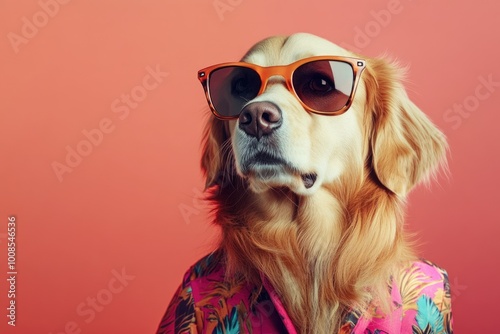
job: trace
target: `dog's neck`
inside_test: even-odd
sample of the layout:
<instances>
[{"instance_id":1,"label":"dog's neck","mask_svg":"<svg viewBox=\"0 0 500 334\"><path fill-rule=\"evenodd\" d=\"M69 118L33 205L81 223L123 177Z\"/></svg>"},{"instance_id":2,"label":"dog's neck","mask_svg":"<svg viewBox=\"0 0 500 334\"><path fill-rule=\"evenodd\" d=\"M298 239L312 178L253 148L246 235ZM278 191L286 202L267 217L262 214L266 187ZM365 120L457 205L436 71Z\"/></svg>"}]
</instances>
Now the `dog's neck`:
<instances>
[{"instance_id":1,"label":"dog's neck","mask_svg":"<svg viewBox=\"0 0 500 334\"><path fill-rule=\"evenodd\" d=\"M215 222L221 225L223 233L221 247L227 256L227 277L243 277L251 284L259 285L261 274L265 275L281 297L291 317L301 332L321 333L323 329L316 328L314 323L330 323L328 330L338 328L344 313L353 308L365 310L374 299L388 300L387 283L399 259L412 259L412 254L402 236L402 202L369 178L356 187L334 186L321 188L311 196L300 197L285 189L273 189L257 194L241 189L222 190L215 198L219 205ZM348 194L339 189L358 189ZM372 240L378 240L380 244L375 244ZM237 185L244 186L241 181Z\"/></svg>"}]
</instances>

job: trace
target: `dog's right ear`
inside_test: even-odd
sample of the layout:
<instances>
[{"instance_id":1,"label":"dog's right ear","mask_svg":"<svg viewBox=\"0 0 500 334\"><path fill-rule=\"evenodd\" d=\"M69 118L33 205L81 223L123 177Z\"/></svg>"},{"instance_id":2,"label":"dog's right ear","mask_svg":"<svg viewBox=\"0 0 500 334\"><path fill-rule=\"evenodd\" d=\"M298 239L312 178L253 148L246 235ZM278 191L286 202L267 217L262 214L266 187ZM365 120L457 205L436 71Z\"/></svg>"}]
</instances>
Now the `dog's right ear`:
<instances>
[{"instance_id":1,"label":"dog's right ear","mask_svg":"<svg viewBox=\"0 0 500 334\"><path fill-rule=\"evenodd\" d=\"M216 118L212 114L206 123L202 141L203 143L203 149L201 161L201 167L205 177L205 190L219 183L224 167L223 162L228 159L224 159L224 152L228 150L228 148L224 149L222 145L228 145L227 141L229 137L227 134L227 128L225 122Z\"/></svg>"},{"instance_id":2,"label":"dog's right ear","mask_svg":"<svg viewBox=\"0 0 500 334\"><path fill-rule=\"evenodd\" d=\"M366 72L365 81L368 97L367 109L372 117L368 120L372 127L370 138L372 153L372 166L380 182L388 189L399 196L404 196L417 184L422 181L426 181L442 166L446 171L446 154L447 146L445 136L430 120L408 97L402 83L402 71L395 65L383 59L369 59Z\"/></svg>"}]
</instances>

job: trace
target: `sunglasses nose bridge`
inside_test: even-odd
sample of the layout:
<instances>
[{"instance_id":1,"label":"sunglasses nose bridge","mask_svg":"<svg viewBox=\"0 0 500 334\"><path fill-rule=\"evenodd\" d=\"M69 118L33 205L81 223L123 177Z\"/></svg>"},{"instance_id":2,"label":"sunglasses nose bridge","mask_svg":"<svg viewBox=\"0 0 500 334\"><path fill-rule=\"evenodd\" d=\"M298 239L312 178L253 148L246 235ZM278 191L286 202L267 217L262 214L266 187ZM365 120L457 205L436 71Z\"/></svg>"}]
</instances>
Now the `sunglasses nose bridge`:
<instances>
[{"instance_id":1,"label":"sunglasses nose bridge","mask_svg":"<svg viewBox=\"0 0 500 334\"><path fill-rule=\"evenodd\" d=\"M262 79L261 89L259 95L263 93L266 89L269 83L272 84L278 84L282 83L286 86L288 90L291 90L290 81L289 75L290 77L289 69L285 66L273 66L264 69L266 70L261 73L261 81Z\"/></svg>"}]
</instances>

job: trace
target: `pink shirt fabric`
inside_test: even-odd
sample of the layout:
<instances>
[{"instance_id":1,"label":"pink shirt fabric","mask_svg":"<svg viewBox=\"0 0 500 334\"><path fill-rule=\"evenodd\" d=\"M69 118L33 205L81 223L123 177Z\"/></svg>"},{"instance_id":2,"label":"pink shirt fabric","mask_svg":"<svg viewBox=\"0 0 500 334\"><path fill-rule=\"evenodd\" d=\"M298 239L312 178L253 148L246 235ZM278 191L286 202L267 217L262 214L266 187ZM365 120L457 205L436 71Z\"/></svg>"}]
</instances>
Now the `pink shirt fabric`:
<instances>
[{"instance_id":1,"label":"pink shirt fabric","mask_svg":"<svg viewBox=\"0 0 500 334\"><path fill-rule=\"evenodd\" d=\"M275 290L263 276L264 288L259 293L255 287L243 282L231 285L224 280L224 265L217 251L200 260L187 271L181 284L172 299L159 325L157 334L203 334L207 333L214 334L260 333L264 334L283 333L298 334ZM394 307L392 313L381 316L367 317L353 310L344 317L341 328L338 333L369 334L400 333L423 334L453 334L450 287L447 272L429 261L421 260L415 262L402 273L399 286L393 282L391 290L391 295Z\"/></svg>"}]
</instances>

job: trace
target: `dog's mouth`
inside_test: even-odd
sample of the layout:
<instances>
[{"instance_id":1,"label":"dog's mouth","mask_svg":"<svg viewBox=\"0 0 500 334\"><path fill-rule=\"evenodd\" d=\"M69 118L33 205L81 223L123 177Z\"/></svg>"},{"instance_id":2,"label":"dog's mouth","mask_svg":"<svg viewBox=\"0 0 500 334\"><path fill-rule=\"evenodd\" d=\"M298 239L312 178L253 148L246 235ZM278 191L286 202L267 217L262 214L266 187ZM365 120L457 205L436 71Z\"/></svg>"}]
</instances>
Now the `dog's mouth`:
<instances>
[{"instance_id":1,"label":"dog's mouth","mask_svg":"<svg viewBox=\"0 0 500 334\"><path fill-rule=\"evenodd\" d=\"M250 161L251 164L268 165L287 165L287 162L283 159L277 156L275 156L265 152L260 152L256 154L255 154L253 158Z\"/></svg>"},{"instance_id":2,"label":"dog's mouth","mask_svg":"<svg viewBox=\"0 0 500 334\"><path fill-rule=\"evenodd\" d=\"M309 173L307 174L302 174L301 177L304 185L306 189L308 189L312 187L316 181L317 177L317 174L313 173Z\"/></svg>"},{"instance_id":3,"label":"dog's mouth","mask_svg":"<svg viewBox=\"0 0 500 334\"><path fill-rule=\"evenodd\" d=\"M242 174L255 183L255 189L269 188L287 186L293 191L301 193L313 187L317 180L318 175L313 172L307 172L305 173L278 155L274 155L266 152L258 152L242 164Z\"/></svg>"}]
</instances>

